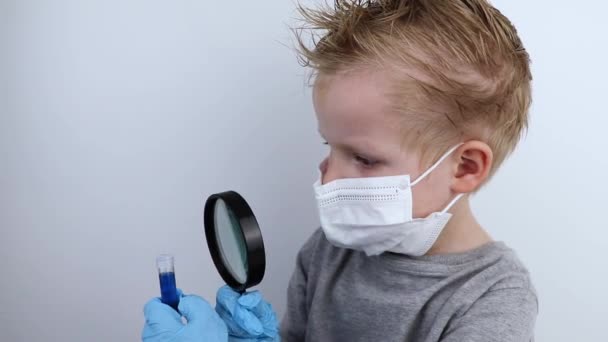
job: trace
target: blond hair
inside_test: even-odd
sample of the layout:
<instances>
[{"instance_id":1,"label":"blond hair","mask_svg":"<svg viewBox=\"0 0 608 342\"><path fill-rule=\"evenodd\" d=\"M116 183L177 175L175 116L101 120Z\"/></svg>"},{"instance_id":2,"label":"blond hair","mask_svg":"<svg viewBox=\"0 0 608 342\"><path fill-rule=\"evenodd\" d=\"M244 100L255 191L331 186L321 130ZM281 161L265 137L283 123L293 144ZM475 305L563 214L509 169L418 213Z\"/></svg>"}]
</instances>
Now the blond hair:
<instances>
[{"instance_id":1,"label":"blond hair","mask_svg":"<svg viewBox=\"0 0 608 342\"><path fill-rule=\"evenodd\" d=\"M463 139L477 139L485 142L492 148L494 159L491 175L514 149L527 126L528 111L531 101L531 76L528 56L514 27L506 17L484 0L336 0L333 6L311 9L298 6L305 24L296 30L299 47L299 56L303 65L312 67L315 73L330 74L364 67L386 71L395 85L393 94L395 106L407 119L407 132L404 136L407 143L438 154L450 145ZM312 34L313 48L306 45L305 32Z\"/></svg>"}]
</instances>

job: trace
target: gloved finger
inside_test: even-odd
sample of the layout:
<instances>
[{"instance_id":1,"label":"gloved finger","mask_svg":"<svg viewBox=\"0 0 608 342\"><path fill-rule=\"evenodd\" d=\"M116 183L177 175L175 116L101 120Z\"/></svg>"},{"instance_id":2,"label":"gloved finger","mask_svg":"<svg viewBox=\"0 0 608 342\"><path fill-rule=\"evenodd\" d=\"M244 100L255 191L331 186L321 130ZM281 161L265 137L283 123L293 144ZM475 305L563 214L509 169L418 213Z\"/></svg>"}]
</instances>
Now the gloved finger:
<instances>
[{"instance_id":1,"label":"gloved finger","mask_svg":"<svg viewBox=\"0 0 608 342\"><path fill-rule=\"evenodd\" d=\"M246 337L229 335L228 342L280 342L280 338L278 335L270 337L268 336Z\"/></svg>"},{"instance_id":2,"label":"gloved finger","mask_svg":"<svg viewBox=\"0 0 608 342\"><path fill-rule=\"evenodd\" d=\"M262 322L270 320L276 320L276 316L273 309L271 305L263 299L261 293L258 291L252 291L240 297L238 300L239 305L246 307L258 317Z\"/></svg>"},{"instance_id":3,"label":"gloved finger","mask_svg":"<svg viewBox=\"0 0 608 342\"><path fill-rule=\"evenodd\" d=\"M257 318L246 308L238 305L237 301L232 301L236 304L231 307L233 313L229 312L228 309L223 305L226 303L218 303L216 307L216 311L221 318L226 324L231 336L246 337L259 336L263 331L263 327Z\"/></svg>"},{"instance_id":4,"label":"gloved finger","mask_svg":"<svg viewBox=\"0 0 608 342\"><path fill-rule=\"evenodd\" d=\"M226 341L228 334L226 323L220 317L206 300L199 296L193 295L185 295L180 301L178 308L188 322L185 328L186 332L205 332L217 337L209 341Z\"/></svg>"},{"instance_id":5,"label":"gloved finger","mask_svg":"<svg viewBox=\"0 0 608 342\"><path fill-rule=\"evenodd\" d=\"M234 310L237 304L240 294L227 285L225 285L218 289L216 296L216 306L220 306L225 310L232 315L234 314Z\"/></svg>"},{"instance_id":6,"label":"gloved finger","mask_svg":"<svg viewBox=\"0 0 608 342\"><path fill-rule=\"evenodd\" d=\"M265 341L265 339L261 339L258 337L244 337L229 335L228 342L258 342Z\"/></svg>"},{"instance_id":7,"label":"gloved finger","mask_svg":"<svg viewBox=\"0 0 608 342\"><path fill-rule=\"evenodd\" d=\"M274 313L270 304L263 300L258 303L254 307L250 309L255 315L261 319L266 317L268 316L272 316Z\"/></svg>"},{"instance_id":8,"label":"gloved finger","mask_svg":"<svg viewBox=\"0 0 608 342\"><path fill-rule=\"evenodd\" d=\"M275 313L271 305L267 302L263 301L253 309L253 312L260 321L263 327L264 331L264 335L271 337L278 336L278 326L279 324Z\"/></svg>"},{"instance_id":9,"label":"gloved finger","mask_svg":"<svg viewBox=\"0 0 608 342\"><path fill-rule=\"evenodd\" d=\"M257 306L263 301L262 298L261 294L257 291L253 291L242 295L238 298L238 304L243 307L250 309L254 309Z\"/></svg>"},{"instance_id":10,"label":"gloved finger","mask_svg":"<svg viewBox=\"0 0 608 342\"><path fill-rule=\"evenodd\" d=\"M244 330L251 335L256 336L261 335L264 331L263 325L257 316L248 308L243 306L237 305L234 314L233 318L236 323Z\"/></svg>"},{"instance_id":11,"label":"gloved finger","mask_svg":"<svg viewBox=\"0 0 608 342\"><path fill-rule=\"evenodd\" d=\"M272 328L266 330L264 325L256 315L255 309L264 302L261 294L257 291L241 294L226 285L218 289L216 301L216 310L219 315L226 323L229 329L231 336L244 338L254 336L260 338L265 331L272 333ZM269 325L276 329L270 321Z\"/></svg>"},{"instance_id":12,"label":"gloved finger","mask_svg":"<svg viewBox=\"0 0 608 342\"><path fill-rule=\"evenodd\" d=\"M215 309L218 315L226 325L231 336L247 336L248 333L241 328L234 320L233 314L227 310L225 306L218 302Z\"/></svg>"},{"instance_id":13,"label":"gloved finger","mask_svg":"<svg viewBox=\"0 0 608 342\"><path fill-rule=\"evenodd\" d=\"M146 321L146 325L151 326L161 325L170 330L179 329L183 325L179 313L169 306L161 302L160 298L153 298L146 303L144 307L144 316Z\"/></svg>"},{"instance_id":14,"label":"gloved finger","mask_svg":"<svg viewBox=\"0 0 608 342\"><path fill-rule=\"evenodd\" d=\"M188 323L198 321L196 320L203 321L208 318L215 315L215 312L207 301L202 298L202 297L194 295L187 295L182 297L179 303L178 308L180 312L186 319Z\"/></svg>"},{"instance_id":15,"label":"gloved finger","mask_svg":"<svg viewBox=\"0 0 608 342\"><path fill-rule=\"evenodd\" d=\"M183 291L179 288L176 289L176 291L179 299L180 298L184 296Z\"/></svg>"},{"instance_id":16,"label":"gloved finger","mask_svg":"<svg viewBox=\"0 0 608 342\"><path fill-rule=\"evenodd\" d=\"M143 342L151 342L168 341L174 337L175 335L179 333L180 329L183 329L183 325L177 329L173 329L166 327L161 324L145 324L142 332L141 337Z\"/></svg>"}]
</instances>

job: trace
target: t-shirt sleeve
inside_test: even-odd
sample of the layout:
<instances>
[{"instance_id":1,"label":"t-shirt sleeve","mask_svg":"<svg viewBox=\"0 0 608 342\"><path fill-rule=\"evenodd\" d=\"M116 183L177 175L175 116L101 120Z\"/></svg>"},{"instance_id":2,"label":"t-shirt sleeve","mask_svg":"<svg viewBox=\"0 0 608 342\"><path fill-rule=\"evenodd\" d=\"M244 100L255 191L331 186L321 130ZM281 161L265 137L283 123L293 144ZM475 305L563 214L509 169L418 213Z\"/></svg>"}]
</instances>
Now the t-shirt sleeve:
<instances>
[{"instance_id":1,"label":"t-shirt sleeve","mask_svg":"<svg viewBox=\"0 0 608 342\"><path fill-rule=\"evenodd\" d=\"M470 308L461 316L451 322L440 340L442 342L459 342L463 341L472 342L525 342L534 341L534 327L538 309L538 304L536 294L532 289L524 287L511 287L491 290L474 302Z\"/></svg>"},{"instance_id":2,"label":"t-shirt sleeve","mask_svg":"<svg viewBox=\"0 0 608 342\"><path fill-rule=\"evenodd\" d=\"M281 341L286 342L297 342L305 340L307 322L308 318L307 297L307 284L308 280L309 266L313 257L314 251L321 234L319 230L311 236L298 253L296 261L296 266L289 283L287 293L287 305L286 312L281 322L280 331Z\"/></svg>"}]
</instances>

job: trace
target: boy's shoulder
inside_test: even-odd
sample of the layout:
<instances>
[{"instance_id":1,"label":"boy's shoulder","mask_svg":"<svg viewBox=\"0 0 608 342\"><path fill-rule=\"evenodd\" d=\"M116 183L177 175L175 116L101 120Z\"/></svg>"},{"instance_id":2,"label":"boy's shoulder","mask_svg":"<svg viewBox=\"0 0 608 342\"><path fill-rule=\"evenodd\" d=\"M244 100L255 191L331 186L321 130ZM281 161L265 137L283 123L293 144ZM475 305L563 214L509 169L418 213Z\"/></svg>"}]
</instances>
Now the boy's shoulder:
<instances>
[{"instance_id":1,"label":"boy's shoulder","mask_svg":"<svg viewBox=\"0 0 608 342\"><path fill-rule=\"evenodd\" d=\"M291 307L304 308L307 316L316 318L317 323L349 317L365 316L371 326L388 326L385 330L402 340L413 333L434 334L437 338L449 334L450 340L459 341L471 340L488 341L496 339L518 341L529 340L538 310L538 299L526 267L513 250L502 242L491 242L473 250L461 253L415 257L391 253L369 256L362 252L336 247L329 242L321 229L317 229L304 244L298 255L299 267L290 285L290 293L295 303ZM342 327L334 333L341 336L348 331L357 331L349 319L332 323ZM380 313L391 312L387 315L368 315L365 313ZM352 332L350 336L360 337L360 332ZM326 330L310 328L314 332Z\"/></svg>"},{"instance_id":2,"label":"boy's shoulder","mask_svg":"<svg viewBox=\"0 0 608 342\"><path fill-rule=\"evenodd\" d=\"M419 257L406 257L398 255L384 255L372 257L377 259L385 266L397 271L405 271L411 274L449 276L456 273L467 274L478 281L485 282L486 290L491 291L512 288L521 288L536 294L528 269L514 250L502 241L493 241L470 251L459 253L440 255L431 255ZM306 269L310 264L321 267L338 262L339 263L347 258L356 257L371 258L362 256L363 253L337 247L330 243L326 238L322 229L318 227L304 244L299 253L300 260Z\"/></svg>"}]
</instances>

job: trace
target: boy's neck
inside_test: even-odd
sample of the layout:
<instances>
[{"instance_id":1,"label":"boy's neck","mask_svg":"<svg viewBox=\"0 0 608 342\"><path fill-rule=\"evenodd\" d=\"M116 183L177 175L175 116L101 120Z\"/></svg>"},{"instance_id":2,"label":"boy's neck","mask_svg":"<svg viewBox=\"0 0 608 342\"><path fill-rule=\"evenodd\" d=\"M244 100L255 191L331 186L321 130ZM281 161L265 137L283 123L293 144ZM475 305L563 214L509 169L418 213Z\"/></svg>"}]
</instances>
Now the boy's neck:
<instances>
[{"instance_id":1,"label":"boy's neck","mask_svg":"<svg viewBox=\"0 0 608 342\"><path fill-rule=\"evenodd\" d=\"M458 253L469 251L492 241L491 237L481 226L475 218L470 207L468 196L464 196L451 210L452 216L435 243L426 255Z\"/></svg>"}]
</instances>

